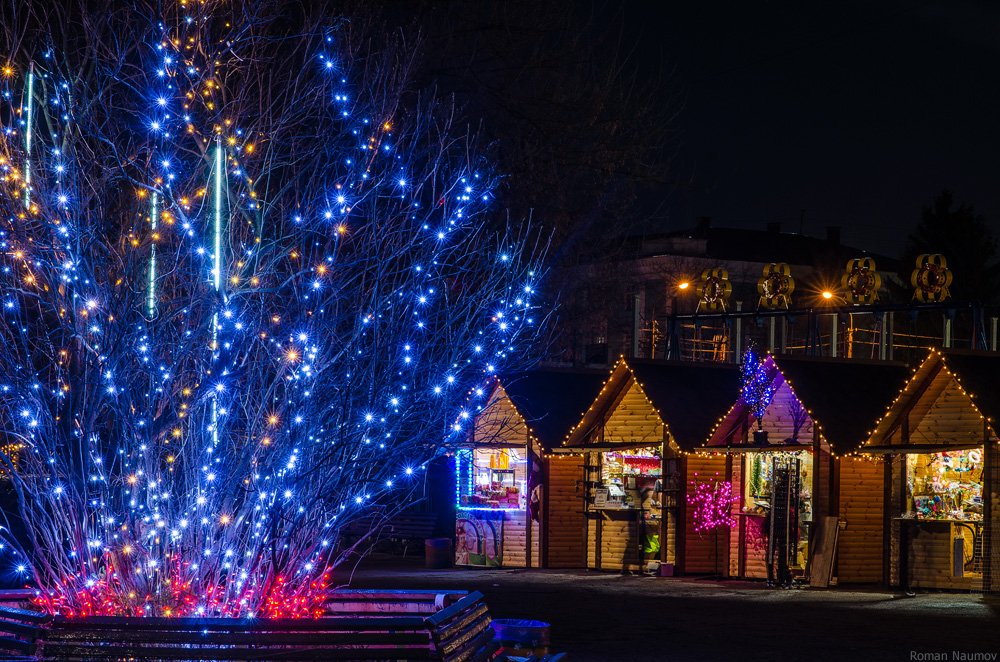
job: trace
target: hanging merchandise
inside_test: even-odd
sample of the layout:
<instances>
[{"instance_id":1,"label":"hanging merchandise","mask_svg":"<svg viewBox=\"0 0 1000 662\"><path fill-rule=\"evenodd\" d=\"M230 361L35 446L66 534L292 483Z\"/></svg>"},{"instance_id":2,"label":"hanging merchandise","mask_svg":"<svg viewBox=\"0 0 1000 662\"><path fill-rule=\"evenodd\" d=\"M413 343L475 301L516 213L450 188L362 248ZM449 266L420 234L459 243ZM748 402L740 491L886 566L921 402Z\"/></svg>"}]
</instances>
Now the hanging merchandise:
<instances>
[{"instance_id":1,"label":"hanging merchandise","mask_svg":"<svg viewBox=\"0 0 1000 662\"><path fill-rule=\"evenodd\" d=\"M796 564L798 556L799 526L800 460L786 456L775 456L772 461L772 479L771 506L766 564L767 568L768 586L791 587L792 579L790 567Z\"/></svg>"}]
</instances>

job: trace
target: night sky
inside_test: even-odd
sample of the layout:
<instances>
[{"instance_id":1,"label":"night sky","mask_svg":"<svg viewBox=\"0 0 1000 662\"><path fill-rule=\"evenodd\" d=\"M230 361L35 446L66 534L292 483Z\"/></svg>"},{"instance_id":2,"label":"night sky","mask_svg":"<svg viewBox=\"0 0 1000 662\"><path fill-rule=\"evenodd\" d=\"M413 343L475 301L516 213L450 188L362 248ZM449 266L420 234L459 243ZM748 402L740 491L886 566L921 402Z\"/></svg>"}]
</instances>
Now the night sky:
<instances>
[{"instance_id":1,"label":"night sky","mask_svg":"<svg viewBox=\"0 0 1000 662\"><path fill-rule=\"evenodd\" d=\"M634 59L648 81L665 72L671 79L661 86L663 103L681 106L675 123L677 152L671 163L671 189L658 214L657 227L675 229L691 226L697 216L712 216L713 225L763 229L766 222L780 221L785 231L798 231L803 209L805 233L823 235L826 224L843 226L843 242L897 256L905 236L919 220L921 209L944 187L954 191L957 201L972 204L1000 233L1000 3L955 0L934 2L803 2L777 1L629 3L625 6L625 39L636 41Z\"/></svg>"}]
</instances>

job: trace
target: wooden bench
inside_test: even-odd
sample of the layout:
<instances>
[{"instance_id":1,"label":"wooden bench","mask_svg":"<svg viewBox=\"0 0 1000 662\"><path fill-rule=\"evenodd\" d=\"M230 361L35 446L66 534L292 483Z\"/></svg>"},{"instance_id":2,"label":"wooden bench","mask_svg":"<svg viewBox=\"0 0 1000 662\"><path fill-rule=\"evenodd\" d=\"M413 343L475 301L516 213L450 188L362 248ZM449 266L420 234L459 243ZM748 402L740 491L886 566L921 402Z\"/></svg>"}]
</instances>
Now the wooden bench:
<instances>
[{"instance_id":1,"label":"wooden bench","mask_svg":"<svg viewBox=\"0 0 1000 662\"><path fill-rule=\"evenodd\" d=\"M0 653L7 659L36 659L72 661L121 659L126 658L170 660L438 660L450 662L474 662L495 660L499 646L494 640L489 611L482 593L458 591L362 591L342 590L330 592L329 616L315 619L143 618L90 617L74 618L52 617L16 607L0 607Z\"/></svg>"}]
</instances>

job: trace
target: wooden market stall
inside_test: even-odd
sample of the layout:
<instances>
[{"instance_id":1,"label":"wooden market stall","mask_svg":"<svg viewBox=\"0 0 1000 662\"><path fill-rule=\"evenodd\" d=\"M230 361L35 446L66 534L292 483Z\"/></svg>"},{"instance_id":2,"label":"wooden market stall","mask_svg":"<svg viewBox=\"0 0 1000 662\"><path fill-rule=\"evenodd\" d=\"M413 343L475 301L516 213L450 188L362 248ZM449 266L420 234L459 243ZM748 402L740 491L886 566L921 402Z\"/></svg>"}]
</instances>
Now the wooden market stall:
<instances>
[{"instance_id":1,"label":"wooden market stall","mask_svg":"<svg viewBox=\"0 0 1000 662\"><path fill-rule=\"evenodd\" d=\"M554 489L556 501L562 503L565 490L577 487L566 481L557 469L552 489L545 458L546 452L565 437L569 429L596 395L605 375L604 371L542 369L499 377L484 395L486 402L475 418L467 444L455 453L456 526L455 561L457 565L488 567L538 567L547 565L550 555L558 568L561 559L567 555L566 546L580 529L561 513L549 514L549 504L553 499L545 491Z\"/></svg>"},{"instance_id":2,"label":"wooden market stall","mask_svg":"<svg viewBox=\"0 0 1000 662\"><path fill-rule=\"evenodd\" d=\"M559 505L560 512L574 508L582 517L578 534L587 553L577 563L596 570L640 571L654 561L680 572L714 572L722 549L716 540L695 535L684 495L687 480L704 480L725 469L722 458L690 453L711 427L727 410L727 395L738 383L738 371L731 365L622 359L616 364L599 395L556 453L550 467L571 462L584 489L571 502Z\"/></svg>"},{"instance_id":3,"label":"wooden market stall","mask_svg":"<svg viewBox=\"0 0 1000 662\"><path fill-rule=\"evenodd\" d=\"M995 591L1000 571L1000 550L995 539L1000 500L997 494L999 471L995 422L1000 414L1000 355L932 350L876 427L863 450L884 458L886 527L883 544L889 583L899 587Z\"/></svg>"},{"instance_id":4,"label":"wooden market stall","mask_svg":"<svg viewBox=\"0 0 1000 662\"><path fill-rule=\"evenodd\" d=\"M760 364L774 394L761 419L762 434L743 396L738 394L734 405L712 434L704 448L726 455L726 475L732 486L734 516L730 532L729 574L736 577L768 579L780 583L808 575L813 585L825 586L835 579L840 583L877 583L882 581L883 480L880 464L857 451L911 373L899 363L839 359L767 357Z\"/></svg>"}]
</instances>

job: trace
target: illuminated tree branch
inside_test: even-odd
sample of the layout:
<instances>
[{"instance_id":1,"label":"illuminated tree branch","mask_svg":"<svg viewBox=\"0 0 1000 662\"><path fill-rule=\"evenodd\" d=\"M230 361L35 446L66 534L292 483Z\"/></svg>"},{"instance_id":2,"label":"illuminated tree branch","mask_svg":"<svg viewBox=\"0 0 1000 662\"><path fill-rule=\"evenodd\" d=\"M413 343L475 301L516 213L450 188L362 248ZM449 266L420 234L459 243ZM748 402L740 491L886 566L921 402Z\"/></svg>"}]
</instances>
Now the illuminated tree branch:
<instances>
[{"instance_id":1,"label":"illuminated tree branch","mask_svg":"<svg viewBox=\"0 0 1000 662\"><path fill-rule=\"evenodd\" d=\"M542 320L534 302L544 244L529 230L484 223L493 201L494 176L448 101L409 89L409 49L399 35L374 46L353 34L351 23L265 3L182 3L160 16L154 3L92 14L83 9L7 7L3 22L8 44L17 44L2 82L4 107L0 112L1 315L0 320L0 455L18 498L28 536L17 557L40 589L39 606L63 614L311 616L318 613L330 569L345 558L338 531L355 517L386 516L409 501L425 463L467 433L466 396L495 370L523 361Z\"/></svg>"}]
</instances>

